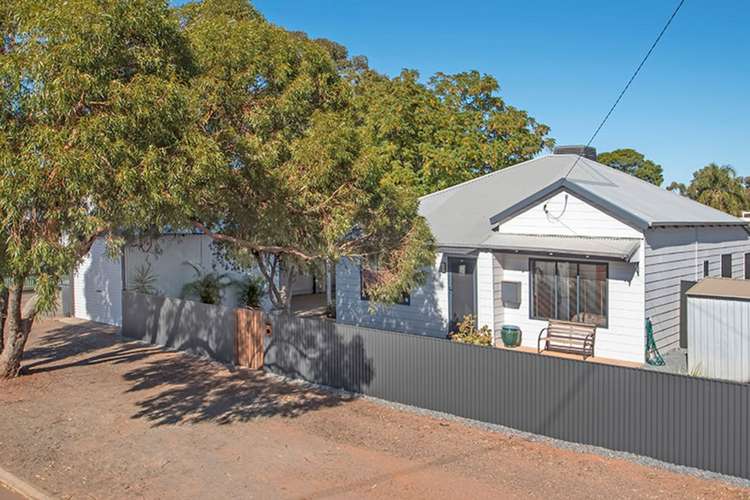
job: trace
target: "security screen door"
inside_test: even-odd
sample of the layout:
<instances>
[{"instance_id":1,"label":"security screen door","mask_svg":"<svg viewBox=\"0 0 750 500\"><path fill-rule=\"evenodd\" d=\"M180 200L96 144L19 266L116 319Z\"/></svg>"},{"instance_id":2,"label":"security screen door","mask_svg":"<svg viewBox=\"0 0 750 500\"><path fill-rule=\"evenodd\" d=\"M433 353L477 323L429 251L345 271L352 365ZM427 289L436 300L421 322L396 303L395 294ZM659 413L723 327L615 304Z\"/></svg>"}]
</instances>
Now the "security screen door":
<instances>
[{"instance_id":1,"label":"security screen door","mask_svg":"<svg viewBox=\"0 0 750 500\"><path fill-rule=\"evenodd\" d=\"M476 282L475 278L476 270L476 259L465 257L448 257L447 261L448 275L449 297L450 331L455 331L456 325L467 315L476 315Z\"/></svg>"}]
</instances>

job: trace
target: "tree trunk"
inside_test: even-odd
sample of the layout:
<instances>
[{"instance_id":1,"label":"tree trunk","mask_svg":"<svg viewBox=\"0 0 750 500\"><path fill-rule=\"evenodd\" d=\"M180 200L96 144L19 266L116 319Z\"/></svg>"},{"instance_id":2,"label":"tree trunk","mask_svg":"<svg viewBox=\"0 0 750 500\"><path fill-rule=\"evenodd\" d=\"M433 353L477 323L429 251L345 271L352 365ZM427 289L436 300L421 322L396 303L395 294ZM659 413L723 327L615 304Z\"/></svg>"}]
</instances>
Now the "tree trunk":
<instances>
[{"instance_id":1,"label":"tree trunk","mask_svg":"<svg viewBox=\"0 0 750 500\"><path fill-rule=\"evenodd\" d=\"M5 327L8 309L9 292L7 288L3 288L0 292L0 353L2 353L4 344L4 338Z\"/></svg>"},{"instance_id":2,"label":"tree trunk","mask_svg":"<svg viewBox=\"0 0 750 500\"><path fill-rule=\"evenodd\" d=\"M293 270L290 269L286 276L286 283L284 286L283 295L284 293L285 309L287 314L291 315L292 311L292 297L293 299L292 289L295 279Z\"/></svg>"},{"instance_id":3,"label":"tree trunk","mask_svg":"<svg viewBox=\"0 0 750 500\"><path fill-rule=\"evenodd\" d=\"M330 260L326 260L325 263L326 294L326 304L329 309L333 307L333 284L332 269L336 269L335 268Z\"/></svg>"},{"instance_id":4,"label":"tree trunk","mask_svg":"<svg viewBox=\"0 0 750 500\"><path fill-rule=\"evenodd\" d=\"M28 317L23 319L22 307L23 279L17 280L9 289L8 312L3 350L0 354L0 379L14 378L20 373L21 360L28 336L35 314L35 298L32 298Z\"/></svg>"}]
</instances>

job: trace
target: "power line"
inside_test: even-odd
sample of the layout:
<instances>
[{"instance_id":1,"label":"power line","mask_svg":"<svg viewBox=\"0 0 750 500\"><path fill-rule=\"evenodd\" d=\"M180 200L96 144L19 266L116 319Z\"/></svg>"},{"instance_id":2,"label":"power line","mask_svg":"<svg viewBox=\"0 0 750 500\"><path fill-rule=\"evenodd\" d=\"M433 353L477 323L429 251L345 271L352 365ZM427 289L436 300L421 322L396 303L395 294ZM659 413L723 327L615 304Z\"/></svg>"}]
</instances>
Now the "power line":
<instances>
[{"instance_id":1,"label":"power line","mask_svg":"<svg viewBox=\"0 0 750 500\"><path fill-rule=\"evenodd\" d=\"M686 0L680 0L675 9L643 58L609 110L584 147L588 148L601 130L629 88L656 47L674 19ZM567 178L582 157L579 155L565 176Z\"/></svg>"}]
</instances>

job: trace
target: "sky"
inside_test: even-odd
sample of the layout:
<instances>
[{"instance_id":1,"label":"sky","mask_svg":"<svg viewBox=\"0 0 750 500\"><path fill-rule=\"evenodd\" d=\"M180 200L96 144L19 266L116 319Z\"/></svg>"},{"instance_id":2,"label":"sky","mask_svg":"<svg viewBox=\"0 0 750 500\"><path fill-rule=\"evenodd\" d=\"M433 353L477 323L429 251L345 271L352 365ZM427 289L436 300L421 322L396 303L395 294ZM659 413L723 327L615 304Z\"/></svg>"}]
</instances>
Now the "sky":
<instances>
[{"instance_id":1,"label":"sky","mask_svg":"<svg viewBox=\"0 0 750 500\"><path fill-rule=\"evenodd\" d=\"M677 4L677 0L630 0L626 2L555 0L512 1L442 0L254 0L254 4L268 20L287 29L304 31L314 38L329 38L347 47L351 55L366 55L372 68L394 77L404 68L417 69L424 80L437 71L449 73L474 70L494 76L500 83L500 94L507 103L527 111L534 119L551 127L551 135L559 145L585 143L609 109ZM750 96L750 0L687 0L662 40L592 145L600 152L633 147L664 167L665 186L674 180L688 183L694 171L711 162L732 165L741 176L750 175Z\"/></svg>"}]
</instances>

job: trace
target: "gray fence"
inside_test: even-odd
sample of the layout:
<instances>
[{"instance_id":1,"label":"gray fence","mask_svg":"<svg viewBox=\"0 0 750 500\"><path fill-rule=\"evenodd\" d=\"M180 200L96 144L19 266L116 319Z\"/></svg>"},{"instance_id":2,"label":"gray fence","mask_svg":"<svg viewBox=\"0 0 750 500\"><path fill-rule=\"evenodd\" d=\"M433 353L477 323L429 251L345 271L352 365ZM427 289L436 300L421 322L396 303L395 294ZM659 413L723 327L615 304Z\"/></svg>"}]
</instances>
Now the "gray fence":
<instances>
[{"instance_id":1,"label":"gray fence","mask_svg":"<svg viewBox=\"0 0 750 500\"><path fill-rule=\"evenodd\" d=\"M750 479L750 386L740 384L541 356L533 354L452 343L448 341L336 324L330 321L279 316L275 318L273 334L266 346L266 368L275 372L392 401L447 413L565 440L648 456L671 463L685 465Z\"/></svg>"},{"instance_id":2,"label":"gray fence","mask_svg":"<svg viewBox=\"0 0 750 500\"><path fill-rule=\"evenodd\" d=\"M127 337L144 341L213 358L226 363L234 363L234 343L236 323L235 310L231 308L172 298L147 295L130 292L123 292L123 321L122 334Z\"/></svg>"}]
</instances>

